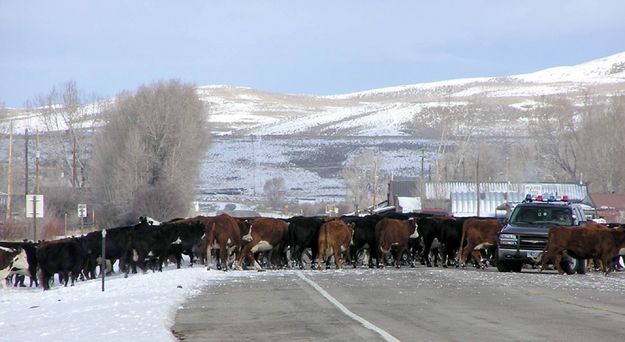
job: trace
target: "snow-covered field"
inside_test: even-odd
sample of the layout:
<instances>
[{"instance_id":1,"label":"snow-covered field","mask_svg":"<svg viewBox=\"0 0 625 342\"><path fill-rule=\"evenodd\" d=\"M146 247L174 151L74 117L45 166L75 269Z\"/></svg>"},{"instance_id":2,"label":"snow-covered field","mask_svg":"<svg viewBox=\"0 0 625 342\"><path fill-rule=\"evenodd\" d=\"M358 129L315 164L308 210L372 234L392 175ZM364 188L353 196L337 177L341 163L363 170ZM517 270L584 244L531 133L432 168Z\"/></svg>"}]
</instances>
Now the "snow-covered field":
<instances>
[{"instance_id":1,"label":"snow-covered field","mask_svg":"<svg viewBox=\"0 0 625 342\"><path fill-rule=\"evenodd\" d=\"M364 149L372 149L381 155L381 173L396 176L417 176L420 171L422 154L425 159L426 171L430 161L434 159L432 152L436 145L436 141L407 137L285 137L216 137L202 164L198 198L200 202L228 201L221 196L211 195L213 190L237 188L245 191L244 197L254 200L254 193L262 200L263 184L273 177L283 177L287 190L286 195L289 200L308 198L331 202L342 201L346 193L341 171L349 158Z\"/></svg>"},{"instance_id":2,"label":"snow-covered field","mask_svg":"<svg viewBox=\"0 0 625 342\"><path fill-rule=\"evenodd\" d=\"M41 288L12 288L0 289L0 341L152 341L171 341L175 339L169 330L174 321L176 311L183 301L198 293L201 287L217 283L227 276L237 276L232 272L206 271L205 267L199 267L175 269L175 264L161 273L134 274L125 279L120 274L106 279L104 292L101 292L101 280L80 281L73 287L63 287L58 284L48 291L43 292Z\"/></svg>"}]
</instances>

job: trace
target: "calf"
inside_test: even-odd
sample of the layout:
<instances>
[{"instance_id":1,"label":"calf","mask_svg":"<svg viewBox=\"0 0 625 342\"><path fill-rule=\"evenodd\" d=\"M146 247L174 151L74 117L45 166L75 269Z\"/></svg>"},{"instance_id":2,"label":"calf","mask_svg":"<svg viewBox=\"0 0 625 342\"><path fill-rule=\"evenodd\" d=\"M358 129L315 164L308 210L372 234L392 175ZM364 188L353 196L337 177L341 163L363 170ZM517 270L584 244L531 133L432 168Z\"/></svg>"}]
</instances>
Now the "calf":
<instances>
[{"instance_id":1,"label":"calf","mask_svg":"<svg viewBox=\"0 0 625 342\"><path fill-rule=\"evenodd\" d=\"M376 224L375 231L376 229L377 245L381 256L378 259L378 266L383 267L387 254L388 256L394 250L395 264L396 269L400 267L400 260L403 254L408 249L410 238L418 238L419 234L417 230L417 224L414 219L402 220L384 218ZM409 261L411 266L414 267L414 260L409 256Z\"/></svg>"},{"instance_id":2,"label":"calf","mask_svg":"<svg viewBox=\"0 0 625 342\"><path fill-rule=\"evenodd\" d=\"M207 244L206 252L207 258L207 270L209 270L212 263L212 249L219 249L220 264L223 271L227 271L228 267L228 257L233 251L235 254L235 260L239 253L242 243L240 229L236 220L227 214L222 214L215 217L205 219L204 221Z\"/></svg>"},{"instance_id":3,"label":"calf","mask_svg":"<svg viewBox=\"0 0 625 342\"><path fill-rule=\"evenodd\" d=\"M320 227L318 246L318 255L316 259L317 269L321 271L321 265L322 261L328 262L331 256L334 256L336 268L341 270L343 262L342 254L348 251L354 230L354 224L352 223L348 225L340 220L332 220L325 223Z\"/></svg>"},{"instance_id":4,"label":"calf","mask_svg":"<svg viewBox=\"0 0 625 342\"><path fill-rule=\"evenodd\" d=\"M459 253L460 258L459 265L464 268L468 257L469 253L473 254L474 259L478 261L476 267L480 267L481 256L478 249L490 248L496 245L498 234L504 226L495 219L487 219L471 218L464 221ZM482 268L486 267L482 264Z\"/></svg>"},{"instance_id":5,"label":"calf","mask_svg":"<svg viewBox=\"0 0 625 342\"><path fill-rule=\"evenodd\" d=\"M288 239L288 224L284 221L271 218L257 218L250 222L248 232L241 238L246 243L241 252L238 261L237 269L242 270L243 260L246 256L249 258L250 264L254 265L257 271L262 271L262 268L253 255L258 252L273 251L280 262L286 260L284 253Z\"/></svg>"},{"instance_id":6,"label":"calf","mask_svg":"<svg viewBox=\"0 0 625 342\"><path fill-rule=\"evenodd\" d=\"M625 247L625 229L621 228L610 229L597 224L589 225L584 228L561 226L552 226L549 230L548 241L542 259L542 270L546 267L549 262L553 261L560 275L564 273L561 264L562 257L565 252L571 257L578 259L587 259L596 258L601 261L601 268L605 275L608 275L611 270L615 259L619 254L620 250Z\"/></svg>"}]
</instances>

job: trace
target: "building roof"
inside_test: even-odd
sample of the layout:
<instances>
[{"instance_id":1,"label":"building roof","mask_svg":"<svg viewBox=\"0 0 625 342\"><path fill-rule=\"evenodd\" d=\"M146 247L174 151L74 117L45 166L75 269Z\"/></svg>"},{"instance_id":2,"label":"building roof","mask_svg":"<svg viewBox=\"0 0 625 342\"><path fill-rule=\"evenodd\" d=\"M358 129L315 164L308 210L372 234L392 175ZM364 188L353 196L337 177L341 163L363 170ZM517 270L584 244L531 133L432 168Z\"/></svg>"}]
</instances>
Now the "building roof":
<instances>
[{"instance_id":1,"label":"building roof","mask_svg":"<svg viewBox=\"0 0 625 342\"><path fill-rule=\"evenodd\" d=\"M568 195L570 200L575 201L579 201L590 202L586 185L574 183L520 183L498 182L485 182L480 184L480 193L518 193L524 195L528 193L537 194L551 193L557 196ZM425 182L425 195L426 199L450 200L451 193L465 193L476 192L477 186L475 182Z\"/></svg>"},{"instance_id":2,"label":"building roof","mask_svg":"<svg viewBox=\"0 0 625 342\"><path fill-rule=\"evenodd\" d=\"M597 208L608 208L625 209L625 193L594 193L590 195L594 202Z\"/></svg>"}]
</instances>

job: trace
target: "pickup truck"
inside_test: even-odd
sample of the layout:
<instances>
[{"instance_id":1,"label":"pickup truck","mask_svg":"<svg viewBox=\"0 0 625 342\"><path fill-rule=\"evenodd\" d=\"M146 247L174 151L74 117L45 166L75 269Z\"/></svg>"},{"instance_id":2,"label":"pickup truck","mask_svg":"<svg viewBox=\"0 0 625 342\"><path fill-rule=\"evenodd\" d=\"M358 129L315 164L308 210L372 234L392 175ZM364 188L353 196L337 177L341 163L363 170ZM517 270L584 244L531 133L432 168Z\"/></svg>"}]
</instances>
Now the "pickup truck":
<instances>
[{"instance_id":1,"label":"pickup truck","mask_svg":"<svg viewBox=\"0 0 625 342\"><path fill-rule=\"evenodd\" d=\"M582 228L586 226L586 219L582 206L575 203L570 203L566 200L556 200L553 196L545 201L541 195L534 199L528 196L526 200L515 207L505 225L498 236L496 261L498 272L520 272L524 265L537 266L541 264L541 258L547 244L549 228L554 225L567 226L578 226ZM564 257L561 267L570 275L576 272L581 274L585 272L585 260Z\"/></svg>"}]
</instances>

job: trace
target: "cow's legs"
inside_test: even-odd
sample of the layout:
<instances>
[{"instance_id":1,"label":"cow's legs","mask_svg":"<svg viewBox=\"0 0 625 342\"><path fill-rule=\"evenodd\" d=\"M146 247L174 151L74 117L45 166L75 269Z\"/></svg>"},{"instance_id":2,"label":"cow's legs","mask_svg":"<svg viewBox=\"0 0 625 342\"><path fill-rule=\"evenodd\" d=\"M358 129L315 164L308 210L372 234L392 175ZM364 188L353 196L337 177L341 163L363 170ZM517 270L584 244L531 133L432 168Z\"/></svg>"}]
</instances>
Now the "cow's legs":
<instances>
[{"instance_id":1,"label":"cow's legs","mask_svg":"<svg viewBox=\"0 0 625 342\"><path fill-rule=\"evenodd\" d=\"M464 248L462 252L460 263L461 263L461 267L464 268L466 267L466 263L469 255L473 255L476 244L471 242L468 242L466 246ZM479 260L479 256L478 259L476 260Z\"/></svg>"},{"instance_id":2,"label":"cow's legs","mask_svg":"<svg viewBox=\"0 0 625 342\"><path fill-rule=\"evenodd\" d=\"M406 247L400 247L398 246L395 257L395 267L399 269L400 268L401 260L402 257L404 252L406 249Z\"/></svg>"},{"instance_id":3,"label":"cow's legs","mask_svg":"<svg viewBox=\"0 0 625 342\"><path fill-rule=\"evenodd\" d=\"M562 258L562 253L560 252L556 254L554 259L554 263L560 275L565 273L561 266Z\"/></svg>"},{"instance_id":4,"label":"cow's legs","mask_svg":"<svg viewBox=\"0 0 625 342\"><path fill-rule=\"evenodd\" d=\"M472 249L471 254L475 261L476 261L475 268L484 268L482 261L482 255L479 250Z\"/></svg>"},{"instance_id":5,"label":"cow's legs","mask_svg":"<svg viewBox=\"0 0 625 342\"><path fill-rule=\"evenodd\" d=\"M206 249L206 269L209 270L212 264L212 249L210 244L209 244Z\"/></svg>"},{"instance_id":6,"label":"cow's legs","mask_svg":"<svg viewBox=\"0 0 625 342\"><path fill-rule=\"evenodd\" d=\"M433 240L433 238L429 238L425 239L424 240L424 249L422 259L422 264L424 264L424 261L426 266L428 267L432 267L432 265L429 258L430 254L431 247Z\"/></svg>"},{"instance_id":7,"label":"cow's legs","mask_svg":"<svg viewBox=\"0 0 625 342\"><path fill-rule=\"evenodd\" d=\"M220 246L220 261L222 265L222 269L223 271L227 271L228 269L228 250L227 246L223 245L224 246Z\"/></svg>"}]
</instances>

